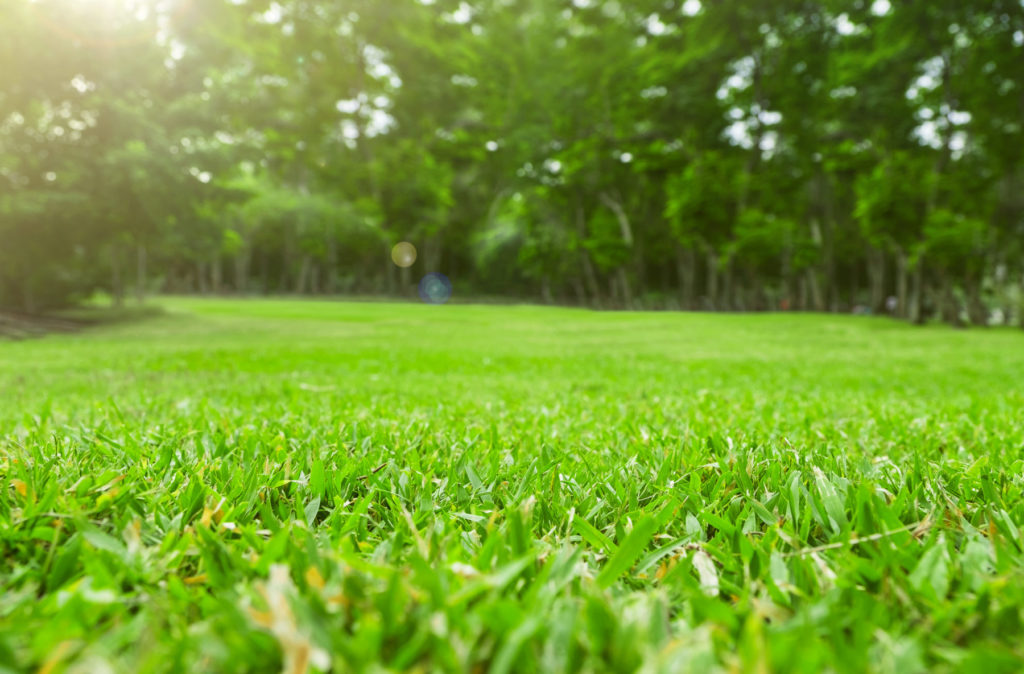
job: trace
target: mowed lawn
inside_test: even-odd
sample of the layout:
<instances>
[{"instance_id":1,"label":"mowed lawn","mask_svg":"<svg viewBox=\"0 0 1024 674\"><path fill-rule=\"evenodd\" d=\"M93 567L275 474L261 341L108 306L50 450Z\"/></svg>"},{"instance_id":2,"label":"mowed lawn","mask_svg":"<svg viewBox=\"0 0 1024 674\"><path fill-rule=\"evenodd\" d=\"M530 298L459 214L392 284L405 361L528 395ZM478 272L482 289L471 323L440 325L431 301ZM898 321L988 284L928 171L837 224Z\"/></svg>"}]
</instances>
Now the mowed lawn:
<instances>
[{"instance_id":1,"label":"mowed lawn","mask_svg":"<svg viewBox=\"0 0 1024 674\"><path fill-rule=\"evenodd\" d=\"M815 316L600 313L552 308L168 299L162 318L25 342L0 342L0 671L149 672L449 671L453 672L972 671L990 673L1024 670L1024 332L915 328L883 319Z\"/></svg>"}]
</instances>

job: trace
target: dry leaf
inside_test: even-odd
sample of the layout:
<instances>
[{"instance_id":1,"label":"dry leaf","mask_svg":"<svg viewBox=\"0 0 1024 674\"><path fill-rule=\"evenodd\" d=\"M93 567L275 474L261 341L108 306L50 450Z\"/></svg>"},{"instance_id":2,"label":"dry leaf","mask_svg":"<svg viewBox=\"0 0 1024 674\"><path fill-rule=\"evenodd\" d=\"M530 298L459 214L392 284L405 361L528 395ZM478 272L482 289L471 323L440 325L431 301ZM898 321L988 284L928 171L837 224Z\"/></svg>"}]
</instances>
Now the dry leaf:
<instances>
[{"instance_id":1,"label":"dry leaf","mask_svg":"<svg viewBox=\"0 0 1024 674\"><path fill-rule=\"evenodd\" d=\"M325 585L325 580L317 568L312 566L307 569L305 575L305 579L310 586L318 590L322 590Z\"/></svg>"},{"instance_id":2,"label":"dry leaf","mask_svg":"<svg viewBox=\"0 0 1024 674\"><path fill-rule=\"evenodd\" d=\"M250 608L248 612L257 624L271 632L280 644L284 658L282 674L307 674L311 665L325 671L330 665L330 658L327 652L316 647L305 633L298 626L288 598L296 593L287 565L274 565L270 567L269 581L259 588L268 606L267 611L255 611Z\"/></svg>"},{"instance_id":3,"label":"dry leaf","mask_svg":"<svg viewBox=\"0 0 1024 674\"><path fill-rule=\"evenodd\" d=\"M695 550L692 559L694 567L697 571L704 592L713 597L719 595L719 579L716 567L712 559L707 553L702 550Z\"/></svg>"}]
</instances>

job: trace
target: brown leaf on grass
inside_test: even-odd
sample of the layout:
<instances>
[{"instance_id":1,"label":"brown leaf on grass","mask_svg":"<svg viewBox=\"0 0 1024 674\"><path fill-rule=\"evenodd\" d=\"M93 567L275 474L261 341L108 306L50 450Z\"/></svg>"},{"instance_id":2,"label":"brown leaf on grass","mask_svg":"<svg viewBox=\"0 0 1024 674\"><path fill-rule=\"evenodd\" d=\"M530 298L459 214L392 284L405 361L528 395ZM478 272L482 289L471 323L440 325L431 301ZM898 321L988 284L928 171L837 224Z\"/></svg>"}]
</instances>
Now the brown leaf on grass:
<instances>
[{"instance_id":1,"label":"brown leaf on grass","mask_svg":"<svg viewBox=\"0 0 1024 674\"><path fill-rule=\"evenodd\" d=\"M306 582L315 589L322 590L325 585L325 581L322 575L316 567L310 566L305 573Z\"/></svg>"},{"instance_id":2,"label":"brown leaf on grass","mask_svg":"<svg viewBox=\"0 0 1024 674\"><path fill-rule=\"evenodd\" d=\"M257 586L267 605L267 611L262 611L247 607L247 612L258 626L269 631L278 641L283 653L283 661L282 674L306 674L312 666L325 671L330 665L330 658L327 652L315 646L308 635L298 624L288 599L296 593L288 567L284 565L273 565L270 569L270 576L267 583ZM310 575L307 571L307 581L310 581Z\"/></svg>"},{"instance_id":3,"label":"brown leaf on grass","mask_svg":"<svg viewBox=\"0 0 1024 674\"><path fill-rule=\"evenodd\" d=\"M225 515L223 507L226 503L226 498L221 498L221 499L214 508L205 507L200 520L202 525L208 527L215 522L219 524Z\"/></svg>"}]
</instances>

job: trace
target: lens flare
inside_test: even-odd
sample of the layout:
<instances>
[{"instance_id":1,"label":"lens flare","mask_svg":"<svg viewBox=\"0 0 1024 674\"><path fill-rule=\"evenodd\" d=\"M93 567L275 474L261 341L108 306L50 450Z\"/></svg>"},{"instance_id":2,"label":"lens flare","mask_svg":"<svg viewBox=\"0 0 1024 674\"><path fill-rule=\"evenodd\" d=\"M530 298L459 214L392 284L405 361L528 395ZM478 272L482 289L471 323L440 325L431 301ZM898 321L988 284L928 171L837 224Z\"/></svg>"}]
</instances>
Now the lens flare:
<instances>
[{"instance_id":1,"label":"lens flare","mask_svg":"<svg viewBox=\"0 0 1024 674\"><path fill-rule=\"evenodd\" d=\"M419 286L419 293L422 300L427 303L432 304L444 304L449 300L452 294L452 285L448 278L439 273L430 273L421 280Z\"/></svg>"},{"instance_id":2,"label":"lens flare","mask_svg":"<svg viewBox=\"0 0 1024 674\"><path fill-rule=\"evenodd\" d=\"M402 268L407 268L412 266L415 262L417 258L417 251L414 245L408 242L403 241L394 246L391 254L394 264Z\"/></svg>"}]
</instances>

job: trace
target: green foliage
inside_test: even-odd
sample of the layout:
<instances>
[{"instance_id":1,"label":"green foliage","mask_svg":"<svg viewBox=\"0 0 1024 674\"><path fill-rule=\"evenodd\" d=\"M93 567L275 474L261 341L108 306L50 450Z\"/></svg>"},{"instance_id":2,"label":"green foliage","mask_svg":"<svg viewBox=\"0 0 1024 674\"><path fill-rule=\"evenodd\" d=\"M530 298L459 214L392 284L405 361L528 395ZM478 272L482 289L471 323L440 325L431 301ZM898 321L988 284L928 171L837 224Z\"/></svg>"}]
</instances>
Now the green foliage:
<instances>
[{"instance_id":1,"label":"green foliage","mask_svg":"<svg viewBox=\"0 0 1024 674\"><path fill-rule=\"evenodd\" d=\"M737 180L737 165L716 153L707 153L688 165L684 171L673 178L666 185L667 197L665 214L672 226L675 235L681 243L716 246L727 240L736 216Z\"/></svg>"},{"instance_id":2,"label":"green foliage","mask_svg":"<svg viewBox=\"0 0 1024 674\"><path fill-rule=\"evenodd\" d=\"M914 306L950 284L975 307L972 320L985 322L984 286L1010 298L1024 270L1024 137L1018 92L1024 88L1024 7L1014 0L926 3L730 2L436 2L168 0L164 2L6 0L0 44L0 308L39 312L103 289L119 300L128 285L174 291L410 294L424 272L443 271L475 291L608 307L777 308L772 296L797 309L843 310L902 291L913 272ZM421 254L409 272L394 269L387 250L401 240L413 243ZM987 236L937 234L945 210Z\"/></svg>"},{"instance_id":3,"label":"green foliage","mask_svg":"<svg viewBox=\"0 0 1024 674\"><path fill-rule=\"evenodd\" d=\"M933 188L929 183L930 177L925 160L901 151L881 163L869 174L862 175L856 184L857 204L855 215L866 238L876 245L892 246L904 251L909 250L920 238L926 215L926 202L928 193Z\"/></svg>"},{"instance_id":4,"label":"green foliage","mask_svg":"<svg viewBox=\"0 0 1024 674\"><path fill-rule=\"evenodd\" d=\"M781 218L753 209L746 209L737 221L734 236L734 242L730 249L730 254L755 265L769 265L777 263L785 250L793 245L793 240L797 233L796 223L785 218Z\"/></svg>"},{"instance_id":5,"label":"green foliage","mask_svg":"<svg viewBox=\"0 0 1024 674\"><path fill-rule=\"evenodd\" d=\"M967 217L944 209L937 209L930 214L924 226L922 251L938 264L944 271L957 274L963 273L962 267L972 266L976 269L979 265L978 256L983 255L990 242L989 229L986 223L979 219Z\"/></svg>"},{"instance_id":6,"label":"green foliage","mask_svg":"<svg viewBox=\"0 0 1024 674\"><path fill-rule=\"evenodd\" d=\"M1019 636L1024 618L1024 486L1021 460L1024 352L1018 332L965 333L847 317L605 313L550 309L174 299L162 319L0 347L0 666L13 671L403 671L1019 671L1024 662Z\"/></svg>"}]
</instances>

